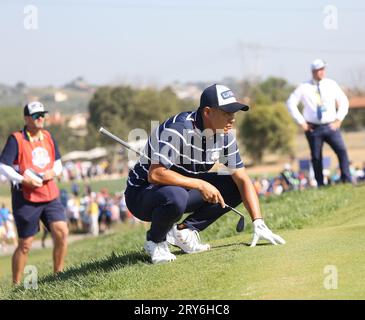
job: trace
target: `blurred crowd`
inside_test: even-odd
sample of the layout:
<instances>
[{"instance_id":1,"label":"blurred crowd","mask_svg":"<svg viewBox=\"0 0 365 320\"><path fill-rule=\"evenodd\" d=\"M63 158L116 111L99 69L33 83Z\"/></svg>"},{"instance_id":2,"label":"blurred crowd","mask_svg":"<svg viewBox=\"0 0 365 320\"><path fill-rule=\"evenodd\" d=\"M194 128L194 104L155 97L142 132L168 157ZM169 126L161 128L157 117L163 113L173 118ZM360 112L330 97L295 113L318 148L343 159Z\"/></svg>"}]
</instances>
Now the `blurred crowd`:
<instances>
[{"instance_id":1,"label":"blurred crowd","mask_svg":"<svg viewBox=\"0 0 365 320\"><path fill-rule=\"evenodd\" d=\"M89 234L95 236L106 233L110 230L112 226L123 223L132 225L143 222L133 216L127 208L125 201L124 192L109 193L108 189L104 188L97 192L93 192L90 186L86 185L84 189L86 191L80 196L80 185L74 182L71 187L71 193L64 189L60 189L60 196L61 202L65 209L70 233L79 234ZM0 251L7 252L9 245L17 246L17 238L15 225L13 216L8 208L3 204L0 213ZM49 233L42 223L40 223L41 237L41 244L44 249L46 246L46 240Z\"/></svg>"},{"instance_id":2,"label":"blurred crowd","mask_svg":"<svg viewBox=\"0 0 365 320\"><path fill-rule=\"evenodd\" d=\"M0 215L0 251L6 252L7 250L7 245L10 244L17 246L17 236L16 234L13 215L12 214L8 208L6 208L5 204L1 204Z\"/></svg>"},{"instance_id":3,"label":"blurred crowd","mask_svg":"<svg viewBox=\"0 0 365 320\"><path fill-rule=\"evenodd\" d=\"M101 176L111 174L111 170L109 162L107 160L103 160L97 163L93 163L89 161L68 161L64 163L62 175L61 180L65 182L77 180L76 181L86 180L84 179L90 179Z\"/></svg>"},{"instance_id":4,"label":"blurred crowd","mask_svg":"<svg viewBox=\"0 0 365 320\"><path fill-rule=\"evenodd\" d=\"M79 233L89 233L95 236L110 229L112 225L119 223L129 223L133 224L141 222L131 214L126 205L125 200L124 192L109 193L108 188L103 188L97 192L93 192L90 186L86 185L84 194L80 195L78 183L73 183L71 188L72 190L70 194L64 189L61 190L61 201L66 210L66 214L69 224L70 232Z\"/></svg>"},{"instance_id":5,"label":"blurred crowd","mask_svg":"<svg viewBox=\"0 0 365 320\"><path fill-rule=\"evenodd\" d=\"M290 164L285 164L283 169L279 175L273 177L263 176L254 178L253 183L256 191L259 196L262 197L273 195L279 195L285 192L295 190L299 190L299 191L310 188L316 188L317 184L313 171L299 171L297 172L293 171ZM324 179L325 185L333 185L341 183L340 169L338 168L332 172L327 169L323 170ZM354 167L351 163L350 170L353 184L357 184L365 181L365 161L362 167Z\"/></svg>"}]
</instances>

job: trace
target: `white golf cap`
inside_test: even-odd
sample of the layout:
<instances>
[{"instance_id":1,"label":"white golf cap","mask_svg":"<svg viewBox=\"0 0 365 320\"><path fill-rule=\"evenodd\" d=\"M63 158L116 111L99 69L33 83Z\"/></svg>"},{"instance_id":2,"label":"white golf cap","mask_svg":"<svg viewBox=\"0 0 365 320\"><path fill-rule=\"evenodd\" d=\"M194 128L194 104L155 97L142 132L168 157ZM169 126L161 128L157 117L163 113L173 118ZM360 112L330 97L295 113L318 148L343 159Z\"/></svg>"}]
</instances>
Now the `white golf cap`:
<instances>
[{"instance_id":1,"label":"white golf cap","mask_svg":"<svg viewBox=\"0 0 365 320\"><path fill-rule=\"evenodd\" d=\"M25 105L24 110L24 115L26 116L30 116L34 114L35 113L47 113L49 112L45 110L43 105L42 103L38 101L33 101L35 102L31 102Z\"/></svg>"},{"instance_id":2,"label":"white golf cap","mask_svg":"<svg viewBox=\"0 0 365 320\"><path fill-rule=\"evenodd\" d=\"M312 71L321 69L326 67L326 65L325 61L324 61L320 59L315 59L311 64L311 69Z\"/></svg>"}]
</instances>

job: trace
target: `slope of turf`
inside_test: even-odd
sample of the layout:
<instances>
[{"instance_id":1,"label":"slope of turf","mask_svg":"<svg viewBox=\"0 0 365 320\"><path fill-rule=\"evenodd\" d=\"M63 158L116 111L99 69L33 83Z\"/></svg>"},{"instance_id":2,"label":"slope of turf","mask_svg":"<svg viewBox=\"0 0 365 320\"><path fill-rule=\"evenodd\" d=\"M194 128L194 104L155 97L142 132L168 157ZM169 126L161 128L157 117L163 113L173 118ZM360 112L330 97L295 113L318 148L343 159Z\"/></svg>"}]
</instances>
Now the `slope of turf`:
<instances>
[{"instance_id":1,"label":"slope of turf","mask_svg":"<svg viewBox=\"0 0 365 320\"><path fill-rule=\"evenodd\" d=\"M177 256L177 260L171 263L162 265L152 265L142 249L145 231L141 225L133 228L124 227L116 233L71 244L67 260L67 269L63 274L56 276L51 275L51 250L33 252L28 264L35 265L39 272L39 286L37 290L19 288L11 288L9 279L10 275L10 257L0 259L0 299L7 299L270 299L365 299L365 258L364 254L365 230L365 201L364 196L365 186L355 187L346 185L302 192L294 192L262 201L262 207L268 225L287 240L287 244L283 246L272 246L263 242L255 248L248 247L251 237L251 225L242 235L234 232L237 216L230 212L208 229L201 233L203 241L209 241L213 247L211 251L192 255L182 254L176 249L172 250ZM338 276L338 289L327 290L324 284L329 275L326 271L326 265L336 269Z\"/></svg>"}]
</instances>

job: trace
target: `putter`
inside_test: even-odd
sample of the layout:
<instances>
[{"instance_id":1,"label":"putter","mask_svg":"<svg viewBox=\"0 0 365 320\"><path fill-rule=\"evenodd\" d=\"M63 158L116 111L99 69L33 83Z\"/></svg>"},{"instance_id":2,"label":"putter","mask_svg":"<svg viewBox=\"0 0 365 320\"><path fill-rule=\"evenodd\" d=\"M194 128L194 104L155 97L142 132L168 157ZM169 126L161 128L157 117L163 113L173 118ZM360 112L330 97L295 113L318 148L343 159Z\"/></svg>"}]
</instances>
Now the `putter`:
<instances>
[{"instance_id":1,"label":"putter","mask_svg":"<svg viewBox=\"0 0 365 320\"><path fill-rule=\"evenodd\" d=\"M236 229L237 232L241 232L244 231L245 226L245 222L244 217L242 213L236 209L226 204L224 205L240 216L240 218L237 224Z\"/></svg>"},{"instance_id":2,"label":"putter","mask_svg":"<svg viewBox=\"0 0 365 320\"><path fill-rule=\"evenodd\" d=\"M143 156L149 160L151 160L150 158L139 151L135 149L126 142L121 139L102 127L100 127L99 132L104 135L108 136L110 138L123 146L128 149L134 152L139 156ZM245 226L245 222L243 214L236 209L226 204L224 205L240 216L240 218L237 224L236 229L237 232L241 232L243 231Z\"/></svg>"}]
</instances>

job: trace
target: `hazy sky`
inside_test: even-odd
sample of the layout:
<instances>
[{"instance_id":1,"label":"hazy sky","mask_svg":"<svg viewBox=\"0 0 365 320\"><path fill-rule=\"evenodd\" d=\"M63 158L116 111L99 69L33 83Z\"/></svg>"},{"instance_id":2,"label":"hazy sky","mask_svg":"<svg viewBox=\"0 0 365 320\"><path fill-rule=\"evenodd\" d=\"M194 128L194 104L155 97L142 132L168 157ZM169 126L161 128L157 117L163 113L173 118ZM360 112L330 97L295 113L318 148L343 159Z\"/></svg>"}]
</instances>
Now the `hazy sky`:
<instances>
[{"instance_id":1,"label":"hazy sky","mask_svg":"<svg viewBox=\"0 0 365 320\"><path fill-rule=\"evenodd\" d=\"M320 56L328 62L328 76L345 85L365 85L365 4L358 0L336 1L253 1L215 1L169 0L161 1L73 0L26 0L1 0L0 9L0 83L14 84L18 81L24 81L30 85L61 85L78 76L82 76L91 83L100 84L123 82L150 84L166 84L176 81L213 81L228 77L242 78L257 75L264 78L270 75L285 77L294 84L308 78L310 61ZM38 8L38 30L29 30L24 27L24 7L30 4ZM323 26L326 21L334 28L333 14L324 12L328 5L337 7L338 29L327 29Z\"/></svg>"}]
</instances>

